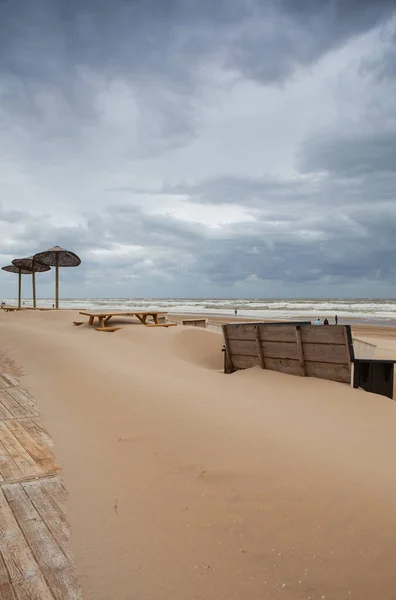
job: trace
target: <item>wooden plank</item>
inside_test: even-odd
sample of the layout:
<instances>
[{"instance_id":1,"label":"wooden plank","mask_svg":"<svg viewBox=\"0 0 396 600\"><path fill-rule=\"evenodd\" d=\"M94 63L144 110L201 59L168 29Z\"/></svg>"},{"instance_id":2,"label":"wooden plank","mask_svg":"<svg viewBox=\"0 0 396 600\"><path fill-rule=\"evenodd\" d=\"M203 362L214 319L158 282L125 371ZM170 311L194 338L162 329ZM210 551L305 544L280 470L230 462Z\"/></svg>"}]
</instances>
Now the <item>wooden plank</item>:
<instances>
[{"instance_id":1,"label":"wooden plank","mask_svg":"<svg viewBox=\"0 0 396 600\"><path fill-rule=\"evenodd\" d=\"M227 324L222 326L223 332L226 331L228 341L237 340L256 341L256 326L243 323L244 324Z\"/></svg>"},{"instance_id":2,"label":"wooden plank","mask_svg":"<svg viewBox=\"0 0 396 600\"><path fill-rule=\"evenodd\" d=\"M6 373L1 373L1 375L2 379L8 382L10 386L19 386L20 383L18 379Z\"/></svg>"},{"instance_id":3,"label":"wooden plank","mask_svg":"<svg viewBox=\"0 0 396 600\"><path fill-rule=\"evenodd\" d=\"M9 380L4 374L0 374L0 387L2 388L6 388L11 386L12 385L13 385Z\"/></svg>"},{"instance_id":4,"label":"wooden plank","mask_svg":"<svg viewBox=\"0 0 396 600\"><path fill-rule=\"evenodd\" d=\"M347 357L350 362L354 361L355 357L354 349L353 345L352 332L351 328L349 325L345 325L347 326L344 326L344 334L347 350Z\"/></svg>"},{"instance_id":5,"label":"wooden plank","mask_svg":"<svg viewBox=\"0 0 396 600\"><path fill-rule=\"evenodd\" d=\"M265 369L265 361L263 349L261 342L260 329L258 326L256 329L256 343L258 355L260 363L262 369Z\"/></svg>"},{"instance_id":6,"label":"wooden plank","mask_svg":"<svg viewBox=\"0 0 396 600\"><path fill-rule=\"evenodd\" d=\"M262 342L262 345L265 358L277 358L286 359L299 360L296 338L295 337L295 330L294 333L294 338L293 342L284 342L266 341Z\"/></svg>"},{"instance_id":7,"label":"wooden plank","mask_svg":"<svg viewBox=\"0 0 396 600\"><path fill-rule=\"evenodd\" d=\"M327 363L306 361L307 375L313 377L335 381L349 384L351 379L350 366L347 364L333 364Z\"/></svg>"},{"instance_id":8,"label":"wooden plank","mask_svg":"<svg viewBox=\"0 0 396 600\"><path fill-rule=\"evenodd\" d=\"M24 489L19 485L3 485L3 492L15 517L50 588L52 593L56 600L80 600L82 596L72 564L64 554L44 521L30 500Z\"/></svg>"},{"instance_id":9,"label":"wooden plank","mask_svg":"<svg viewBox=\"0 0 396 600\"><path fill-rule=\"evenodd\" d=\"M336 344L345 345L345 326L341 325L317 326L314 325L310 326L301 326L301 335L303 344L307 343Z\"/></svg>"},{"instance_id":10,"label":"wooden plank","mask_svg":"<svg viewBox=\"0 0 396 600\"><path fill-rule=\"evenodd\" d=\"M29 418L27 419L18 419L19 422L34 439L45 446L49 448L53 449L54 445L53 441L38 419L34 420Z\"/></svg>"},{"instance_id":11,"label":"wooden plank","mask_svg":"<svg viewBox=\"0 0 396 600\"><path fill-rule=\"evenodd\" d=\"M0 389L0 404L9 411L14 418L21 417L25 417L29 416L30 412L28 409L20 405L18 401L11 396L6 389Z\"/></svg>"},{"instance_id":12,"label":"wooden plank","mask_svg":"<svg viewBox=\"0 0 396 600\"><path fill-rule=\"evenodd\" d=\"M28 414L33 415L38 414L37 405L33 399L30 395L26 394L26 391L22 388L16 387L7 389L7 394L13 398L21 407L25 408Z\"/></svg>"},{"instance_id":13,"label":"wooden plank","mask_svg":"<svg viewBox=\"0 0 396 600\"><path fill-rule=\"evenodd\" d=\"M301 376L300 364L299 360L295 360L278 358L269 358L265 358L266 365L266 369L272 370L287 374Z\"/></svg>"},{"instance_id":14,"label":"wooden plank","mask_svg":"<svg viewBox=\"0 0 396 600\"><path fill-rule=\"evenodd\" d=\"M17 438L13 435L12 431L8 429L8 424L15 422L11 420L4 422L0 422L0 434L1 442L5 449L18 467L22 474L16 473L16 478L20 478L23 476L29 476L27 477L38 475L41 471L40 467L39 467ZM15 469L11 469L15 472Z\"/></svg>"},{"instance_id":15,"label":"wooden plank","mask_svg":"<svg viewBox=\"0 0 396 600\"><path fill-rule=\"evenodd\" d=\"M12 412L5 407L0 400L0 419L2 420L6 419L13 418L13 416Z\"/></svg>"},{"instance_id":16,"label":"wooden plank","mask_svg":"<svg viewBox=\"0 0 396 600\"><path fill-rule=\"evenodd\" d=\"M298 352L294 331L294 339L292 343L289 342L261 341L261 346L265 360L267 357L274 358L288 358L298 360ZM230 348L233 356L237 354L245 356L251 356L258 355L257 344L257 338L255 341L243 340L229 340ZM261 335L261 328L257 328L260 333Z\"/></svg>"},{"instance_id":17,"label":"wooden plank","mask_svg":"<svg viewBox=\"0 0 396 600\"><path fill-rule=\"evenodd\" d=\"M290 343L296 345L295 330L295 325L290 324L278 325L271 325L267 324L265 325L259 325L260 329L261 339L265 341L274 342Z\"/></svg>"},{"instance_id":18,"label":"wooden plank","mask_svg":"<svg viewBox=\"0 0 396 600\"><path fill-rule=\"evenodd\" d=\"M70 546L70 530L64 513L60 510L59 505L55 502L42 484L42 481L33 481L29 482L25 482L21 484L33 505L50 530L53 536L68 559L73 562Z\"/></svg>"},{"instance_id":19,"label":"wooden plank","mask_svg":"<svg viewBox=\"0 0 396 600\"><path fill-rule=\"evenodd\" d=\"M0 436L0 473L4 481L12 481L23 477L23 471L19 467L7 450Z\"/></svg>"},{"instance_id":20,"label":"wooden plank","mask_svg":"<svg viewBox=\"0 0 396 600\"><path fill-rule=\"evenodd\" d=\"M346 364L349 362L348 357L349 352L346 345L332 344L304 343L303 345L304 349L304 353L306 361L322 362L327 363Z\"/></svg>"},{"instance_id":21,"label":"wooden plank","mask_svg":"<svg viewBox=\"0 0 396 600\"><path fill-rule=\"evenodd\" d=\"M255 340L229 340L229 346L232 356L236 355L249 356L258 356L257 347L257 341L255 336Z\"/></svg>"},{"instance_id":22,"label":"wooden plank","mask_svg":"<svg viewBox=\"0 0 396 600\"><path fill-rule=\"evenodd\" d=\"M117 331L121 329L121 327L97 327L95 328L97 331L106 332L113 332Z\"/></svg>"},{"instance_id":23,"label":"wooden plank","mask_svg":"<svg viewBox=\"0 0 396 600\"><path fill-rule=\"evenodd\" d=\"M222 328L224 338L225 346L226 357L225 358L225 372L228 373L232 373L234 370L234 368L244 368L245 367L238 367L236 366L234 367L234 363L232 353L230 347L228 336L228 330L227 325L223 325Z\"/></svg>"},{"instance_id":24,"label":"wooden plank","mask_svg":"<svg viewBox=\"0 0 396 600\"><path fill-rule=\"evenodd\" d=\"M17 598L20 600L55 600L49 589L34 557L21 531L1 488L0 490L0 539L2 540L1 553ZM15 487L19 484L11 484Z\"/></svg>"},{"instance_id":25,"label":"wooden plank","mask_svg":"<svg viewBox=\"0 0 396 600\"><path fill-rule=\"evenodd\" d=\"M306 376L307 375L306 368L304 352L303 344L302 343L300 326L296 326L296 334L297 348L301 374L302 376Z\"/></svg>"},{"instance_id":26,"label":"wooden plank","mask_svg":"<svg viewBox=\"0 0 396 600\"><path fill-rule=\"evenodd\" d=\"M66 510L67 492L62 483L58 475L56 475L53 477L46 478L41 480L41 485L44 490L50 495L52 499L62 512L66 515Z\"/></svg>"},{"instance_id":27,"label":"wooden plank","mask_svg":"<svg viewBox=\"0 0 396 600\"><path fill-rule=\"evenodd\" d=\"M232 355L232 371L243 369L245 369L260 365L258 356L257 354L254 356ZM267 359L266 361L266 368L267 366Z\"/></svg>"},{"instance_id":28,"label":"wooden plank","mask_svg":"<svg viewBox=\"0 0 396 600\"><path fill-rule=\"evenodd\" d=\"M148 327L162 327L166 328L175 326L178 324L176 323L147 323L146 321L145 326Z\"/></svg>"},{"instance_id":29,"label":"wooden plank","mask_svg":"<svg viewBox=\"0 0 396 600\"><path fill-rule=\"evenodd\" d=\"M36 439L16 420L6 421L7 427L14 437L33 460L38 467L41 473L53 473L60 470L60 468L55 462L54 455L51 449L47 445ZM2 425L0 422L0 432Z\"/></svg>"},{"instance_id":30,"label":"wooden plank","mask_svg":"<svg viewBox=\"0 0 396 600\"><path fill-rule=\"evenodd\" d=\"M0 596L1 600L18 600L13 590L13 587L11 583L5 563L3 559L0 550Z\"/></svg>"}]
</instances>

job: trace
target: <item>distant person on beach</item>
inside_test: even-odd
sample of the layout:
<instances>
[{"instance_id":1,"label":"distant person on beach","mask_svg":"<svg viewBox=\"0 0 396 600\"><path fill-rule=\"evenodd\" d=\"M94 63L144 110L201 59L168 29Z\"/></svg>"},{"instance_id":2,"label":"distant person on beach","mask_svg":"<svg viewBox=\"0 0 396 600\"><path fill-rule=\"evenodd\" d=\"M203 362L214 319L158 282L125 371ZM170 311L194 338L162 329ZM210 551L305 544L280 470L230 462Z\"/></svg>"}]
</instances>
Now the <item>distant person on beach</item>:
<instances>
[{"instance_id":1,"label":"distant person on beach","mask_svg":"<svg viewBox=\"0 0 396 600\"><path fill-rule=\"evenodd\" d=\"M236 317L237 315L237 308L235 308L234 313Z\"/></svg>"},{"instance_id":2,"label":"distant person on beach","mask_svg":"<svg viewBox=\"0 0 396 600\"><path fill-rule=\"evenodd\" d=\"M338 317L339 316L335 315L335 325L338 325Z\"/></svg>"},{"instance_id":3,"label":"distant person on beach","mask_svg":"<svg viewBox=\"0 0 396 600\"><path fill-rule=\"evenodd\" d=\"M315 323L315 325L322 325L321 319L319 318L318 318Z\"/></svg>"},{"instance_id":4,"label":"distant person on beach","mask_svg":"<svg viewBox=\"0 0 396 600\"><path fill-rule=\"evenodd\" d=\"M329 325L329 322L327 318L325 318L323 324L325 325Z\"/></svg>"}]
</instances>

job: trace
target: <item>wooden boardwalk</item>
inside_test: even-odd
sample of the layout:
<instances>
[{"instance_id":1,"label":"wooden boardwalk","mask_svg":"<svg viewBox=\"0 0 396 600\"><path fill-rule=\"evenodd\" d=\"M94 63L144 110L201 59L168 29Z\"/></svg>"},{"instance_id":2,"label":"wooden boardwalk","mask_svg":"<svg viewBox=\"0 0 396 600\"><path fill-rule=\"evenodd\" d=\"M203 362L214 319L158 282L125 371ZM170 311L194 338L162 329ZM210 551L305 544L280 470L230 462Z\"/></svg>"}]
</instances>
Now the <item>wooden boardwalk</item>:
<instances>
[{"instance_id":1,"label":"wooden boardwalk","mask_svg":"<svg viewBox=\"0 0 396 600\"><path fill-rule=\"evenodd\" d=\"M66 492L59 475L60 467L56 464L52 448L53 444L49 434L42 425L35 401L16 379L5 374L0 374L0 600L81 600L82 594L76 576L70 548L70 533L65 514Z\"/></svg>"}]
</instances>

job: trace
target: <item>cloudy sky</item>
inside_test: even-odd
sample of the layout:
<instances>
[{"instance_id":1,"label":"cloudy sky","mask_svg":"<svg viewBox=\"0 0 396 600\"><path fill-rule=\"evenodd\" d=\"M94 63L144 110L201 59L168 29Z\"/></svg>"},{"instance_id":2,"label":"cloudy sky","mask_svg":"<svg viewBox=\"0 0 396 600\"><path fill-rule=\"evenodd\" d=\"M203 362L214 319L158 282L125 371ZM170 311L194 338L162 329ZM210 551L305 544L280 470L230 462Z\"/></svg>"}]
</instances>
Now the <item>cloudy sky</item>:
<instances>
[{"instance_id":1,"label":"cloudy sky","mask_svg":"<svg viewBox=\"0 0 396 600\"><path fill-rule=\"evenodd\" d=\"M396 296L396 0L111 0L0 0L0 251L2 264L58 244L79 253L83 262L81 268L62 270L62 294L71 297L195 296L244 297ZM0 296L15 295L15 277L0 270ZM52 293L53 273L40 275L39 295L46 297Z\"/></svg>"}]
</instances>

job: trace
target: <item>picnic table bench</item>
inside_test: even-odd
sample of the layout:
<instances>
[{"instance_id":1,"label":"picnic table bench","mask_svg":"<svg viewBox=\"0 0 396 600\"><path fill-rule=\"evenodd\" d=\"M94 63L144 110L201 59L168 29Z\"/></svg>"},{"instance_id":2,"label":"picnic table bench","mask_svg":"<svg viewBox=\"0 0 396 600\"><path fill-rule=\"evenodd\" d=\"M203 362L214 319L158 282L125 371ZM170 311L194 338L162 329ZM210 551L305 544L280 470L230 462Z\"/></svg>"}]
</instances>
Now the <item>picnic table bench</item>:
<instances>
[{"instance_id":1,"label":"picnic table bench","mask_svg":"<svg viewBox=\"0 0 396 600\"><path fill-rule=\"evenodd\" d=\"M96 317L98 319L100 328L104 328L113 317L137 317L140 322L144 325L148 325L147 320L148 317L152 317L155 324L160 326L159 317L165 317L168 312L156 311L151 311L131 310L129 311L81 311L79 314L89 317L88 325L93 325Z\"/></svg>"}]
</instances>

